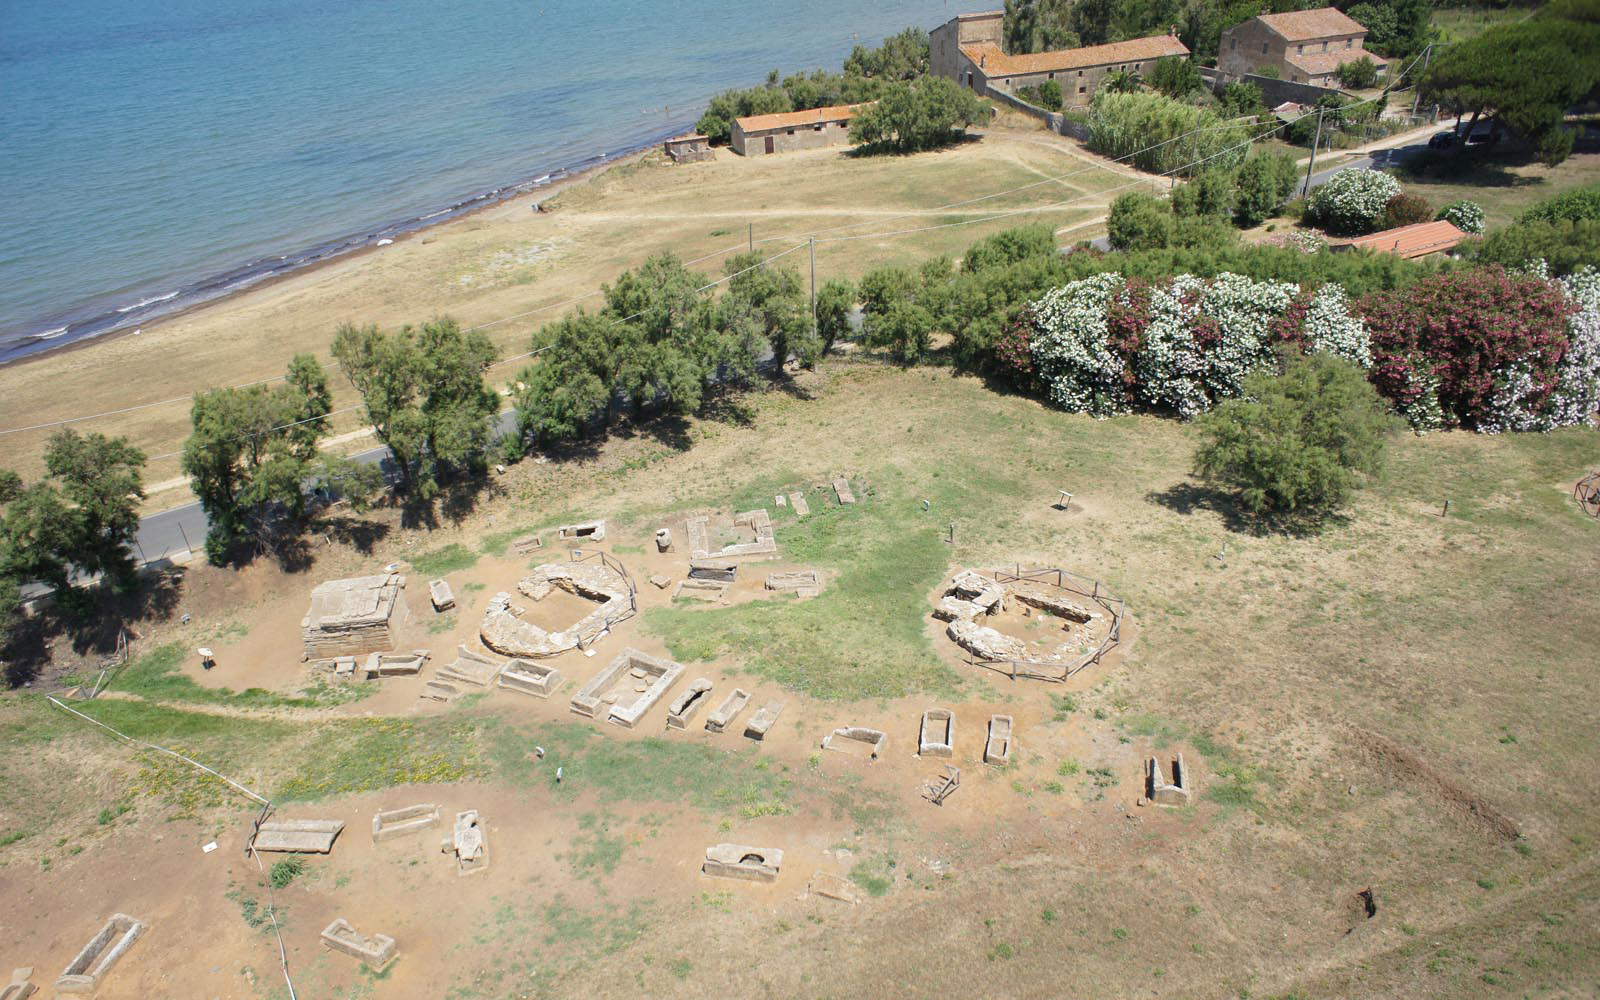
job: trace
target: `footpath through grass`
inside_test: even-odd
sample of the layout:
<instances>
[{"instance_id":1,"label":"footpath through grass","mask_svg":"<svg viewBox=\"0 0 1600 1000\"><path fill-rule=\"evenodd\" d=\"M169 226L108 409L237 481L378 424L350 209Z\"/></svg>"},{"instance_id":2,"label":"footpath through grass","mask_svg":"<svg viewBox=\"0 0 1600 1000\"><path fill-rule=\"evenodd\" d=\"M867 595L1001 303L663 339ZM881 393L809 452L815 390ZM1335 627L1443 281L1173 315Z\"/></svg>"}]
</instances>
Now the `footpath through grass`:
<instances>
[{"instance_id":1,"label":"footpath through grass","mask_svg":"<svg viewBox=\"0 0 1600 1000\"><path fill-rule=\"evenodd\" d=\"M744 668L812 697L849 701L871 698L893 699L915 692L952 694L965 682L936 656L925 631L929 594L945 574L952 554L941 536L945 525L933 511L955 509L979 496L1011 495L1017 488L1013 483L988 480L975 470L933 471L915 479L891 465L876 469L870 481L853 480L858 503L841 507L830 492L807 490L811 514L802 520L790 508L772 509L772 496L797 487L797 480L769 480L749 487L729 505L735 511L765 506L772 510L782 561L822 569L829 579L821 596L808 600L774 598L723 609L675 608L652 610L645 617L645 627L663 637L679 661L705 661L729 654ZM932 511L923 511L922 499L929 499Z\"/></svg>"}]
</instances>

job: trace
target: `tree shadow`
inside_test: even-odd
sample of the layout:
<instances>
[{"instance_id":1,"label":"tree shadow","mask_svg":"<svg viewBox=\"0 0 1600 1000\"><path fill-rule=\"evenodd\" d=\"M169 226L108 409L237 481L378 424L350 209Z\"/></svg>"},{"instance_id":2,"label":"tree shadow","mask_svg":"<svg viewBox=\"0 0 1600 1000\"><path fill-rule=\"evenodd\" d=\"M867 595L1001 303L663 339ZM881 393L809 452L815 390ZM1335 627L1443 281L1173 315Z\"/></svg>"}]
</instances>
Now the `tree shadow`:
<instances>
[{"instance_id":1,"label":"tree shadow","mask_svg":"<svg viewBox=\"0 0 1600 1000\"><path fill-rule=\"evenodd\" d=\"M1174 485L1165 490L1148 492L1144 499L1186 516L1205 511L1217 515L1227 530L1233 533L1257 537L1276 535L1299 538L1316 536L1329 527L1348 524L1348 517L1336 513L1312 516L1299 513L1284 515L1257 515L1239 506L1232 494L1197 481L1189 480Z\"/></svg>"},{"instance_id":2,"label":"tree shadow","mask_svg":"<svg viewBox=\"0 0 1600 1000\"><path fill-rule=\"evenodd\" d=\"M313 525L313 530L322 534L328 542L347 545L364 555L371 555L377 543L389 535L392 529L388 523L357 518L344 515L335 515L317 520Z\"/></svg>"},{"instance_id":3,"label":"tree shadow","mask_svg":"<svg viewBox=\"0 0 1600 1000\"><path fill-rule=\"evenodd\" d=\"M625 439L648 438L677 452L687 451L692 445L693 441L690 431L690 423L682 414L666 413L652 418L630 422L617 430L617 436Z\"/></svg>"},{"instance_id":4,"label":"tree shadow","mask_svg":"<svg viewBox=\"0 0 1600 1000\"><path fill-rule=\"evenodd\" d=\"M18 621L4 651L4 683L13 688L38 678L52 661L52 645L59 639L66 639L75 655L110 657L117 652L120 633L132 622L170 620L180 600L185 572L180 566L157 570L147 570L139 575L137 588L124 592L106 584L76 591L68 602L41 600L35 613Z\"/></svg>"}]
</instances>

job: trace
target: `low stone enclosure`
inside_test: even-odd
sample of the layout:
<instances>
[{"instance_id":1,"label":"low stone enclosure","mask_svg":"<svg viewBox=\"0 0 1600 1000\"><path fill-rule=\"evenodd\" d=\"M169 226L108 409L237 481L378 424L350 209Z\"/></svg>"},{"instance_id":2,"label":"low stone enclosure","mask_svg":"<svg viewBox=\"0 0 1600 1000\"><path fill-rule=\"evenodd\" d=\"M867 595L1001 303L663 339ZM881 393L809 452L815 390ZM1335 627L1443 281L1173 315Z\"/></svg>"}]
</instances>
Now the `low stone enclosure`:
<instances>
[{"instance_id":1,"label":"low stone enclosure","mask_svg":"<svg viewBox=\"0 0 1600 1000\"><path fill-rule=\"evenodd\" d=\"M469 810L456 814L451 838L442 841L441 848L443 853L455 855L459 876L465 876L483 871L489 866L489 851L485 829L476 810Z\"/></svg>"},{"instance_id":2,"label":"low stone enclosure","mask_svg":"<svg viewBox=\"0 0 1600 1000\"><path fill-rule=\"evenodd\" d=\"M954 717L950 709L927 709L922 716L919 737L919 756L953 757L954 749Z\"/></svg>"},{"instance_id":3,"label":"low stone enclosure","mask_svg":"<svg viewBox=\"0 0 1600 1000\"><path fill-rule=\"evenodd\" d=\"M764 704L748 721L743 735L751 739L762 741L776 722L784 707L782 702L774 700Z\"/></svg>"},{"instance_id":4,"label":"low stone enclosure","mask_svg":"<svg viewBox=\"0 0 1600 1000\"><path fill-rule=\"evenodd\" d=\"M373 679L392 676L414 675L419 673L425 663L431 656L431 651L424 649L419 649L408 652L376 652L368 655L363 668L366 679Z\"/></svg>"},{"instance_id":5,"label":"low stone enclosure","mask_svg":"<svg viewBox=\"0 0 1600 1000\"><path fill-rule=\"evenodd\" d=\"M775 883L781 869L783 852L778 849L753 847L739 844L724 843L711 846L706 849L702 872L709 876Z\"/></svg>"},{"instance_id":6,"label":"low stone enclosure","mask_svg":"<svg viewBox=\"0 0 1600 1000\"><path fill-rule=\"evenodd\" d=\"M676 683L686 669L683 665L628 647L578 691L571 701L571 709L574 713L592 718L604 717L610 722L630 728Z\"/></svg>"},{"instance_id":7,"label":"low stone enclosure","mask_svg":"<svg viewBox=\"0 0 1600 1000\"><path fill-rule=\"evenodd\" d=\"M1012 746L1013 716L996 714L991 717L988 727L988 733L983 758L985 763L1002 766L1009 763Z\"/></svg>"},{"instance_id":8,"label":"low stone enclosure","mask_svg":"<svg viewBox=\"0 0 1600 1000\"><path fill-rule=\"evenodd\" d=\"M750 693L740 688L735 688L707 718L705 729L710 732L721 733L730 725L749 703Z\"/></svg>"},{"instance_id":9,"label":"low stone enclosure","mask_svg":"<svg viewBox=\"0 0 1600 1000\"><path fill-rule=\"evenodd\" d=\"M104 976L111 970L146 929L145 923L123 913L115 913L69 964L54 984L59 993L86 994L94 993L99 987Z\"/></svg>"},{"instance_id":10,"label":"low stone enclosure","mask_svg":"<svg viewBox=\"0 0 1600 1000\"><path fill-rule=\"evenodd\" d=\"M1180 806L1189 804L1191 797L1189 777L1185 767L1182 754L1178 752L1171 761L1172 779L1170 783L1165 779L1159 759L1155 755L1146 758L1145 777L1145 795L1147 800L1157 805Z\"/></svg>"},{"instance_id":11,"label":"low stone enclosure","mask_svg":"<svg viewBox=\"0 0 1600 1000\"><path fill-rule=\"evenodd\" d=\"M394 624L405 621L409 615L404 599L405 577L396 572L373 576L327 581L313 589L309 609L301 624L305 649L304 654L309 661L395 649Z\"/></svg>"},{"instance_id":12,"label":"low stone enclosure","mask_svg":"<svg viewBox=\"0 0 1600 1000\"><path fill-rule=\"evenodd\" d=\"M1015 679L1021 677L1059 682L1096 663L1119 644L1126 604L1108 593L1098 582L1059 568L1028 569L1020 566L1003 568L988 576L969 569L956 574L934 607L934 617L947 622L946 635L967 653L968 662L1002 672ZM1068 639L1051 649L1035 650L1027 642L993 627L1010 608L1030 617L1034 611L1067 621Z\"/></svg>"},{"instance_id":13,"label":"low stone enclosure","mask_svg":"<svg viewBox=\"0 0 1600 1000\"><path fill-rule=\"evenodd\" d=\"M777 549L772 523L765 508L732 515L731 519L726 516L701 516L688 519L686 525L691 559L700 560L776 555Z\"/></svg>"},{"instance_id":14,"label":"low stone enclosure","mask_svg":"<svg viewBox=\"0 0 1600 1000\"><path fill-rule=\"evenodd\" d=\"M354 957L365 963L372 973L381 973L395 957L397 952L395 939L385 934L375 934L369 937L361 934L343 917L334 919L321 933L321 940L329 949Z\"/></svg>"},{"instance_id":15,"label":"low stone enclosure","mask_svg":"<svg viewBox=\"0 0 1600 1000\"><path fill-rule=\"evenodd\" d=\"M587 645L620 622L632 617L637 612L637 593L633 581L621 564L603 552L594 552L572 562L543 564L518 583L518 592L536 604L559 590L594 603L595 607L573 622L562 622L552 630L522 619L530 609L513 605L510 594L497 594L488 607L479 634L484 646L504 656L520 658L544 658Z\"/></svg>"},{"instance_id":16,"label":"low stone enclosure","mask_svg":"<svg viewBox=\"0 0 1600 1000\"><path fill-rule=\"evenodd\" d=\"M392 839L432 827L440 821L440 806L432 804L420 804L398 809L378 812L374 816L372 826L372 838L375 843Z\"/></svg>"},{"instance_id":17,"label":"low stone enclosure","mask_svg":"<svg viewBox=\"0 0 1600 1000\"><path fill-rule=\"evenodd\" d=\"M606 523L604 519L593 521L560 526L555 529L558 541L577 542L596 542L604 540L606 536Z\"/></svg>"},{"instance_id":18,"label":"low stone enclosure","mask_svg":"<svg viewBox=\"0 0 1600 1000\"><path fill-rule=\"evenodd\" d=\"M561 672L552 666L524 659L511 660L501 671L498 680L499 687L517 692L547 699L562 682Z\"/></svg>"},{"instance_id":19,"label":"low stone enclosure","mask_svg":"<svg viewBox=\"0 0 1600 1000\"><path fill-rule=\"evenodd\" d=\"M869 758L875 760L880 756L887 742L887 735L884 731L863 727L841 727L834 730L824 738L821 745L824 750L836 750L848 753L847 746L852 745L869 747Z\"/></svg>"},{"instance_id":20,"label":"low stone enclosure","mask_svg":"<svg viewBox=\"0 0 1600 1000\"><path fill-rule=\"evenodd\" d=\"M252 849L258 852L315 853L328 854L345 824L339 820L273 820L259 823L255 829L251 843Z\"/></svg>"},{"instance_id":21,"label":"low stone enclosure","mask_svg":"<svg viewBox=\"0 0 1600 1000\"><path fill-rule=\"evenodd\" d=\"M710 699L710 693L714 684L709 680L702 677L691 682L687 690L671 703L668 710L667 729L686 730L693 717Z\"/></svg>"}]
</instances>

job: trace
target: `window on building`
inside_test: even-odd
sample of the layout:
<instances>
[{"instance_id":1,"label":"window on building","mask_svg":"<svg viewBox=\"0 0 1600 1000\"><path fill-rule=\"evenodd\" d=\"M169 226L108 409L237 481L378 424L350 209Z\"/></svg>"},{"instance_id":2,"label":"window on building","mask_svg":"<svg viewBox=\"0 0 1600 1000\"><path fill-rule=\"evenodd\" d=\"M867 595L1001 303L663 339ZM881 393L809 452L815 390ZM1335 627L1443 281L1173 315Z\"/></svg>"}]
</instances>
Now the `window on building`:
<instances>
[{"instance_id":1,"label":"window on building","mask_svg":"<svg viewBox=\"0 0 1600 1000\"><path fill-rule=\"evenodd\" d=\"M1080 96L1086 93L1086 88L1087 87L1080 85L1077 92Z\"/></svg>"},{"instance_id":2,"label":"window on building","mask_svg":"<svg viewBox=\"0 0 1600 1000\"><path fill-rule=\"evenodd\" d=\"M1297 54L1304 54L1305 50L1304 44L1297 45Z\"/></svg>"},{"instance_id":3,"label":"window on building","mask_svg":"<svg viewBox=\"0 0 1600 1000\"><path fill-rule=\"evenodd\" d=\"M1354 39L1346 39L1346 49L1354 48Z\"/></svg>"},{"instance_id":4,"label":"window on building","mask_svg":"<svg viewBox=\"0 0 1600 1000\"><path fill-rule=\"evenodd\" d=\"M1261 50L1263 55L1268 53L1268 43L1262 43Z\"/></svg>"},{"instance_id":5,"label":"window on building","mask_svg":"<svg viewBox=\"0 0 1600 1000\"><path fill-rule=\"evenodd\" d=\"M1084 71L1080 69L1077 74L1080 78L1084 76Z\"/></svg>"},{"instance_id":6,"label":"window on building","mask_svg":"<svg viewBox=\"0 0 1600 1000\"><path fill-rule=\"evenodd\" d=\"M1230 51L1236 50L1237 46L1237 38L1230 38Z\"/></svg>"},{"instance_id":7,"label":"window on building","mask_svg":"<svg viewBox=\"0 0 1600 1000\"><path fill-rule=\"evenodd\" d=\"M1051 72L1047 74L1047 79L1049 79L1053 80L1054 78L1054 74L1055 73Z\"/></svg>"},{"instance_id":8,"label":"window on building","mask_svg":"<svg viewBox=\"0 0 1600 1000\"><path fill-rule=\"evenodd\" d=\"M795 130L792 128L786 130L786 135L792 136L795 134Z\"/></svg>"},{"instance_id":9,"label":"window on building","mask_svg":"<svg viewBox=\"0 0 1600 1000\"><path fill-rule=\"evenodd\" d=\"M813 130L817 132L821 132L824 126L822 124L818 124L813 126Z\"/></svg>"}]
</instances>

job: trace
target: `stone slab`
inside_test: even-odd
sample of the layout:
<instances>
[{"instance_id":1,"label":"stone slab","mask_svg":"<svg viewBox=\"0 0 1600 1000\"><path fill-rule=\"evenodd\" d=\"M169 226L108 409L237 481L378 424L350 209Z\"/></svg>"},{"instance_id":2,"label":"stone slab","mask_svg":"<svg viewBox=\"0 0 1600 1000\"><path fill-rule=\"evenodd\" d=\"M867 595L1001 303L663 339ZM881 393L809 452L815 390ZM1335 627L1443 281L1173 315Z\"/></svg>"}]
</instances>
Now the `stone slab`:
<instances>
[{"instance_id":1,"label":"stone slab","mask_svg":"<svg viewBox=\"0 0 1600 1000\"><path fill-rule=\"evenodd\" d=\"M706 580L688 579L683 581L675 588L672 596L674 600L682 599L700 601L708 603L723 603L730 588L729 584Z\"/></svg>"},{"instance_id":2,"label":"stone slab","mask_svg":"<svg viewBox=\"0 0 1600 1000\"><path fill-rule=\"evenodd\" d=\"M31 966L14 969L10 982L4 986L0 988L0 1000L25 1000L37 991L37 986L31 981L34 970Z\"/></svg>"},{"instance_id":3,"label":"stone slab","mask_svg":"<svg viewBox=\"0 0 1600 1000\"><path fill-rule=\"evenodd\" d=\"M738 564L730 560L720 559L696 559L690 561L688 575L691 579L727 583L736 582Z\"/></svg>"},{"instance_id":4,"label":"stone slab","mask_svg":"<svg viewBox=\"0 0 1600 1000\"><path fill-rule=\"evenodd\" d=\"M468 810L456 814L451 837L441 844L444 853L455 855L458 866L458 877L479 873L489 866L489 851L486 827L476 810Z\"/></svg>"},{"instance_id":5,"label":"stone slab","mask_svg":"<svg viewBox=\"0 0 1600 1000\"><path fill-rule=\"evenodd\" d=\"M602 519L597 521L582 522L556 527L556 534L559 541L593 542L603 541L606 536L606 521Z\"/></svg>"},{"instance_id":6,"label":"stone slab","mask_svg":"<svg viewBox=\"0 0 1600 1000\"><path fill-rule=\"evenodd\" d=\"M789 494L790 505L794 510L798 517L803 518L809 515L809 506L803 493L797 491Z\"/></svg>"},{"instance_id":7,"label":"stone slab","mask_svg":"<svg viewBox=\"0 0 1600 1000\"><path fill-rule=\"evenodd\" d=\"M345 824L339 820L271 820L260 825L255 836L254 849L258 852L313 853L328 854Z\"/></svg>"},{"instance_id":8,"label":"stone slab","mask_svg":"<svg viewBox=\"0 0 1600 1000\"><path fill-rule=\"evenodd\" d=\"M919 737L919 756L953 757L954 723L953 713L946 709L935 708L926 710L922 716Z\"/></svg>"},{"instance_id":9,"label":"stone slab","mask_svg":"<svg viewBox=\"0 0 1600 1000\"><path fill-rule=\"evenodd\" d=\"M822 748L826 750L838 750L842 752L844 748L835 744L843 742L854 742L868 747L870 751L870 759L878 759L887 742L887 736L885 732L867 727L852 727L848 726L834 729L822 742Z\"/></svg>"},{"instance_id":10,"label":"stone slab","mask_svg":"<svg viewBox=\"0 0 1600 1000\"><path fill-rule=\"evenodd\" d=\"M840 477L832 480L832 486L841 505L848 505L856 503L856 499L846 478Z\"/></svg>"},{"instance_id":11,"label":"stone slab","mask_svg":"<svg viewBox=\"0 0 1600 1000\"><path fill-rule=\"evenodd\" d=\"M498 678L498 687L517 692L547 699L561 683L562 675L556 668L527 659L513 659L501 671Z\"/></svg>"},{"instance_id":12,"label":"stone slab","mask_svg":"<svg viewBox=\"0 0 1600 1000\"><path fill-rule=\"evenodd\" d=\"M730 878L771 883L776 881L781 870L783 853L780 849L751 847L747 845L724 843L707 847L702 872L709 876Z\"/></svg>"},{"instance_id":13,"label":"stone slab","mask_svg":"<svg viewBox=\"0 0 1600 1000\"><path fill-rule=\"evenodd\" d=\"M394 676L405 676L418 674L427 660L431 657L431 651L424 649L418 649L406 652L372 653L366 659L363 669L366 678L370 679Z\"/></svg>"},{"instance_id":14,"label":"stone slab","mask_svg":"<svg viewBox=\"0 0 1600 1000\"><path fill-rule=\"evenodd\" d=\"M807 887L807 895L815 895L853 905L861 900L855 885L846 878L835 873L819 871L814 873Z\"/></svg>"},{"instance_id":15,"label":"stone slab","mask_svg":"<svg viewBox=\"0 0 1600 1000\"><path fill-rule=\"evenodd\" d=\"M469 685L482 688L490 687L503 669L503 663L464 645L459 645L457 658L447 666L441 667L435 672L435 679L458 685Z\"/></svg>"},{"instance_id":16,"label":"stone slab","mask_svg":"<svg viewBox=\"0 0 1600 1000\"><path fill-rule=\"evenodd\" d=\"M820 588L821 584L820 576L816 570L802 570L769 574L764 584L765 589L774 591L795 590L810 588Z\"/></svg>"},{"instance_id":17,"label":"stone slab","mask_svg":"<svg viewBox=\"0 0 1600 1000\"><path fill-rule=\"evenodd\" d=\"M435 611L442 612L455 607L455 598L449 584L444 579L436 579L429 582L430 600Z\"/></svg>"},{"instance_id":18,"label":"stone slab","mask_svg":"<svg viewBox=\"0 0 1600 1000\"><path fill-rule=\"evenodd\" d=\"M989 723L984 755L985 763L1004 766L1009 763L1012 745L1013 719L1011 715L992 715Z\"/></svg>"}]
</instances>

